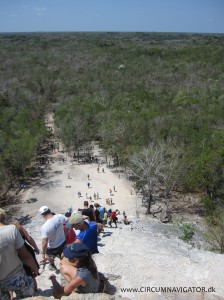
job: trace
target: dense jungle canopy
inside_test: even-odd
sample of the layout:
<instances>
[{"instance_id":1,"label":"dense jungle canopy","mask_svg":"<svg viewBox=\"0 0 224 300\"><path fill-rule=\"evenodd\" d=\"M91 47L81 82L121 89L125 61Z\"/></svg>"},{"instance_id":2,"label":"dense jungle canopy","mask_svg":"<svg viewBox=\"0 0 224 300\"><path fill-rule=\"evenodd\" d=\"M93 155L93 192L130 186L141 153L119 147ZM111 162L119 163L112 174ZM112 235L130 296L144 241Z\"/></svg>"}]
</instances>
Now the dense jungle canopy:
<instances>
[{"instance_id":1,"label":"dense jungle canopy","mask_svg":"<svg viewBox=\"0 0 224 300\"><path fill-rule=\"evenodd\" d=\"M105 154L114 158L114 162L119 166L131 168L134 172L138 188L147 185L150 191L154 182L165 185L168 192L175 186L187 191L205 191L213 203L223 201L224 189L224 35L169 33L86 33L44 33L0 34L0 185L2 190L18 178L29 176L29 167L37 154L37 150L48 135L44 122L44 116L49 111L53 111L58 138L62 140L67 150L76 151L88 145L90 141L96 140L104 150Z\"/></svg>"}]
</instances>

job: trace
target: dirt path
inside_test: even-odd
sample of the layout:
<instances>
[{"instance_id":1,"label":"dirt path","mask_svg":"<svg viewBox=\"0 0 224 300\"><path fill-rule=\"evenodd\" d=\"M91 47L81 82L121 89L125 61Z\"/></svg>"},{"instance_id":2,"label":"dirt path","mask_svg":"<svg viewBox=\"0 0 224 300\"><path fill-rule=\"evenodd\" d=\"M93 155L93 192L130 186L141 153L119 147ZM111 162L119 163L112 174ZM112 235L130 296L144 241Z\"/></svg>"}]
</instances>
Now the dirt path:
<instances>
[{"instance_id":1,"label":"dirt path","mask_svg":"<svg viewBox=\"0 0 224 300\"><path fill-rule=\"evenodd\" d=\"M37 185L26 191L22 191L20 195L23 204L20 213L24 214L28 211L30 216L35 217L40 206L46 205L56 212L65 212L69 206L77 210L78 208L83 206L83 201L87 200L93 204L97 202L106 208L119 209L121 213L124 209L128 215L135 216L137 207L136 208L137 197L134 193L130 194L132 189L131 182L124 180L123 175L118 175L104 165L100 165L99 172L97 170L98 166L96 163L88 164L80 164L73 162L71 158L66 159L63 153L58 152L51 155L51 161L44 171L44 174ZM106 198L112 198L113 203L111 206L106 203ZM98 193L100 198L94 201L94 193ZM81 192L82 197L78 198L78 192ZM109 189L113 190L111 196L110 194ZM88 181L90 184L90 189L87 185ZM90 180L86 177L90 174ZM90 197L92 197L92 202L90 201ZM104 173L102 170L104 167Z\"/></svg>"}]
</instances>

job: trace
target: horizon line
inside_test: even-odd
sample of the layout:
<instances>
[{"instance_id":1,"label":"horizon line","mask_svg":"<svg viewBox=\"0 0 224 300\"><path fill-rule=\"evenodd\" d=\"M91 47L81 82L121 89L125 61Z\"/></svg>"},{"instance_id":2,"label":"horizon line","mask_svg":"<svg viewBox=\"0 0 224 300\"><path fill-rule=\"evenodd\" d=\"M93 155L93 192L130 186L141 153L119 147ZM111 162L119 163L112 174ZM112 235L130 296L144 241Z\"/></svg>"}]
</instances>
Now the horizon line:
<instances>
[{"instance_id":1,"label":"horizon line","mask_svg":"<svg viewBox=\"0 0 224 300\"><path fill-rule=\"evenodd\" d=\"M70 30L68 31L4 31L0 32L0 34L23 34L48 33L167 33L172 34L176 33L181 34L198 34L217 35L224 35L224 31L223 33L215 32L192 32L182 31L184 32L178 31L85 31L87 30L75 31Z\"/></svg>"}]
</instances>

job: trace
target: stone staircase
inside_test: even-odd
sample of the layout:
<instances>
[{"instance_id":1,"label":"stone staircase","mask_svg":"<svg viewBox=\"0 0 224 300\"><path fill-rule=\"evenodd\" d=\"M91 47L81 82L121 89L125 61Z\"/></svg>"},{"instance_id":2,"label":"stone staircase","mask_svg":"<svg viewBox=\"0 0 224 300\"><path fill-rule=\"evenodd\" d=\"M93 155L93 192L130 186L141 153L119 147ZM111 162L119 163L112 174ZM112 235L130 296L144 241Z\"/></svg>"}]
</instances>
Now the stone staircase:
<instances>
[{"instance_id":1,"label":"stone staircase","mask_svg":"<svg viewBox=\"0 0 224 300\"><path fill-rule=\"evenodd\" d=\"M87 300L88 299L129 299L133 300L158 299L180 300L185 299L221 300L224 294L224 275L223 271L224 261L224 256L207 251L199 250L180 240L173 231L173 225L162 224L156 220L143 218L133 218L131 225L119 224L117 229L106 227L99 237L99 249L100 253L93 256L99 271L103 273L108 279L110 284L109 291L112 295L100 294L95 294L81 295L73 293L67 299ZM52 298L50 283L48 277L51 273L46 266L45 269L40 270L41 274L38 278L39 295L36 299ZM39 219L34 220L26 228L38 242L40 236L39 229L41 225ZM165 293L166 288L181 290L185 287L185 292L178 292ZM209 290L213 292L203 293L203 289ZM55 274L60 277L59 270ZM150 287L154 292L150 293Z\"/></svg>"}]
</instances>

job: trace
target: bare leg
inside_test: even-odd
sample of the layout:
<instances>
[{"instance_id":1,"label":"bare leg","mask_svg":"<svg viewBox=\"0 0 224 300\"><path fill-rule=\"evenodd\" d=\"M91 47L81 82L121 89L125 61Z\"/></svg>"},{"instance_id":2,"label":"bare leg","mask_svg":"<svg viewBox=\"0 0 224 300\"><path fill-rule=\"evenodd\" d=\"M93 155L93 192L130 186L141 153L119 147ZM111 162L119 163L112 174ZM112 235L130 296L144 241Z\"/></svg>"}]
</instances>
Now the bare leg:
<instances>
[{"instance_id":1,"label":"bare leg","mask_svg":"<svg viewBox=\"0 0 224 300\"><path fill-rule=\"evenodd\" d=\"M50 256L46 255L46 259L48 260L51 265L54 265L54 261Z\"/></svg>"},{"instance_id":2,"label":"bare leg","mask_svg":"<svg viewBox=\"0 0 224 300\"><path fill-rule=\"evenodd\" d=\"M14 299L13 295L13 291L9 291L10 296L10 300L13 300Z\"/></svg>"}]
</instances>

